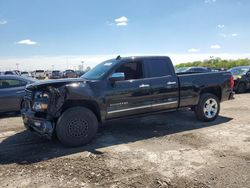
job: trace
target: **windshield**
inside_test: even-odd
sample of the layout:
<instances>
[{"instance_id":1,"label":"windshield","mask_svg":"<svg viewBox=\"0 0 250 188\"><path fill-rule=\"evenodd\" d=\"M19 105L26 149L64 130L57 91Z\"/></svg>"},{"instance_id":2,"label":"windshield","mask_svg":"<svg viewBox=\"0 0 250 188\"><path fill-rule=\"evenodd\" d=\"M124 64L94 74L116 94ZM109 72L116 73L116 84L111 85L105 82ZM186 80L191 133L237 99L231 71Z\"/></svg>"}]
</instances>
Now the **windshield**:
<instances>
[{"instance_id":1,"label":"windshield","mask_svg":"<svg viewBox=\"0 0 250 188\"><path fill-rule=\"evenodd\" d=\"M230 72L234 75L241 75L246 74L249 70L250 68L246 67L242 68L234 68L230 69Z\"/></svg>"},{"instance_id":2,"label":"windshield","mask_svg":"<svg viewBox=\"0 0 250 188\"><path fill-rule=\"evenodd\" d=\"M80 78L84 78L88 80L97 80L101 79L102 76L106 74L115 63L115 61L111 61L109 60L99 64L95 67L86 73Z\"/></svg>"}]
</instances>

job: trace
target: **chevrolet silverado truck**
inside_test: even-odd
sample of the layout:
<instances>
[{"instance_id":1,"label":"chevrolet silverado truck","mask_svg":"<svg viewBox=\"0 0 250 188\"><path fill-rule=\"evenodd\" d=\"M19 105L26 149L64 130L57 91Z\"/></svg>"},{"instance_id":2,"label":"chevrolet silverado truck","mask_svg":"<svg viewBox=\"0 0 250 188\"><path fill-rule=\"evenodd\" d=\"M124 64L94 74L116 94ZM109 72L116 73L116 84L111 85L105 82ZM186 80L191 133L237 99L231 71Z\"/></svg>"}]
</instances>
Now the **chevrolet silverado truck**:
<instances>
[{"instance_id":1,"label":"chevrolet silverado truck","mask_svg":"<svg viewBox=\"0 0 250 188\"><path fill-rule=\"evenodd\" d=\"M75 79L64 79L34 83L26 87L25 104L22 110L22 115L25 127L49 138L56 137L64 144L70 146L77 146L86 144L94 137L97 132L99 125L106 121L131 117L135 117L184 108L193 110L199 120L208 122L216 119L220 110L220 103L226 100L233 99L234 93L233 94L234 81L230 72L219 72L176 74L172 63L169 57L162 56L122 57L118 56L117 58L105 61L86 73L82 77Z\"/></svg>"}]
</instances>

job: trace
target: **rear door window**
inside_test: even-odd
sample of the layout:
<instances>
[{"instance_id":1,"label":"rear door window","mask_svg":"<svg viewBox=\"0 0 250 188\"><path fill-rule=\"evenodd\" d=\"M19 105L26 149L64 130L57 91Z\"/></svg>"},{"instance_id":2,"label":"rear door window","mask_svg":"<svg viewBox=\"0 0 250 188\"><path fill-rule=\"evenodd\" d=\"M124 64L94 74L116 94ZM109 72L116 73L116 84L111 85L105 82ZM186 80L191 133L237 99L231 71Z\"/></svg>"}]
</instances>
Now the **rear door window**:
<instances>
[{"instance_id":1,"label":"rear door window","mask_svg":"<svg viewBox=\"0 0 250 188\"><path fill-rule=\"evenodd\" d=\"M202 68L195 68L194 67L193 72L208 72L206 69Z\"/></svg>"},{"instance_id":2,"label":"rear door window","mask_svg":"<svg viewBox=\"0 0 250 188\"><path fill-rule=\"evenodd\" d=\"M148 59L150 60L145 60L146 65L147 64L148 70L148 74L150 74L147 76L152 78L155 77L162 77L172 75L172 72L168 65L168 62L166 60L162 59Z\"/></svg>"}]
</instances>

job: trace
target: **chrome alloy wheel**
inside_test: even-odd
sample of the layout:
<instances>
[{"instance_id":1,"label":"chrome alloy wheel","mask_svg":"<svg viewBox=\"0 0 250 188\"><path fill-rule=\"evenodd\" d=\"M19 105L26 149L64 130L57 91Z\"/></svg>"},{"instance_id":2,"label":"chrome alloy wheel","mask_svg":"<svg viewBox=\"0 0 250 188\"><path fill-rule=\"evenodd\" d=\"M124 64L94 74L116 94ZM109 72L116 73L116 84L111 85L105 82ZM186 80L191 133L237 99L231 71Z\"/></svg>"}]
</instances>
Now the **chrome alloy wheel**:
<instances>
[{"instance_id":1,"label":"chrome alloy wheel","mask_svg":"<svg viewBox=\"0 0 250 188\"><path fill-rule=\"evenodd\" d=\"M218 105L216 100L212 98L210 98L205 102L204 106L204 110L203 108L205 116L210 119L211 117L212 119L215 115L216 117L216 115L218 111Z\"/></svg>"}]
</instances>

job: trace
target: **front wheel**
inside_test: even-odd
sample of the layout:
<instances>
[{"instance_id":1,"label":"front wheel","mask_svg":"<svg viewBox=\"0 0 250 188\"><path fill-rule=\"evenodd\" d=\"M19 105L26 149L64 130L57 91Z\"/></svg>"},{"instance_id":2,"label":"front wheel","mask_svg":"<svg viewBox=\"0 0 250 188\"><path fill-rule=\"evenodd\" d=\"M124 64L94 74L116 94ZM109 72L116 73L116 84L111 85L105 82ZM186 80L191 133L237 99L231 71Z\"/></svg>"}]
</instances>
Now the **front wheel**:
<instances>
[{"instance_id":1,"label":"front wheel","mask_svg":"<svg viewBox=\"0 0 250 188\"><path fill-rule=\"evenodd\" d=\"M79 146L84 145L90 141L95 135L98 129L98 121L94 113L90 110L84 107L72 107L64 112L58 120L56 127L56 133L58 138L64 145L71 146Z\"/></svg>"},{"instance_id":2,"label":"front wheel","mask_svg":"<svg viewBox=\"0 0 250 188\"><path fill-rule=\"evenodd\" d=\"M246 91L246 84L242 82L240 83L239 84L237 89L237 93L245 93Z\"/></svg>"},{"instance_id":3,"label":"front wheel","mask_svg":"<svg viewBox=\"0 0 250 188\"><path fill-rule=\"evenodd\" d=\"M198 104L195 108L195 113L198 120L206 122L212 121L216 119L217 118L220 111L220 103L218 97L213 94L209 93L205 93L200 96L200 99Z\"/></svg>"}]
</instances>

